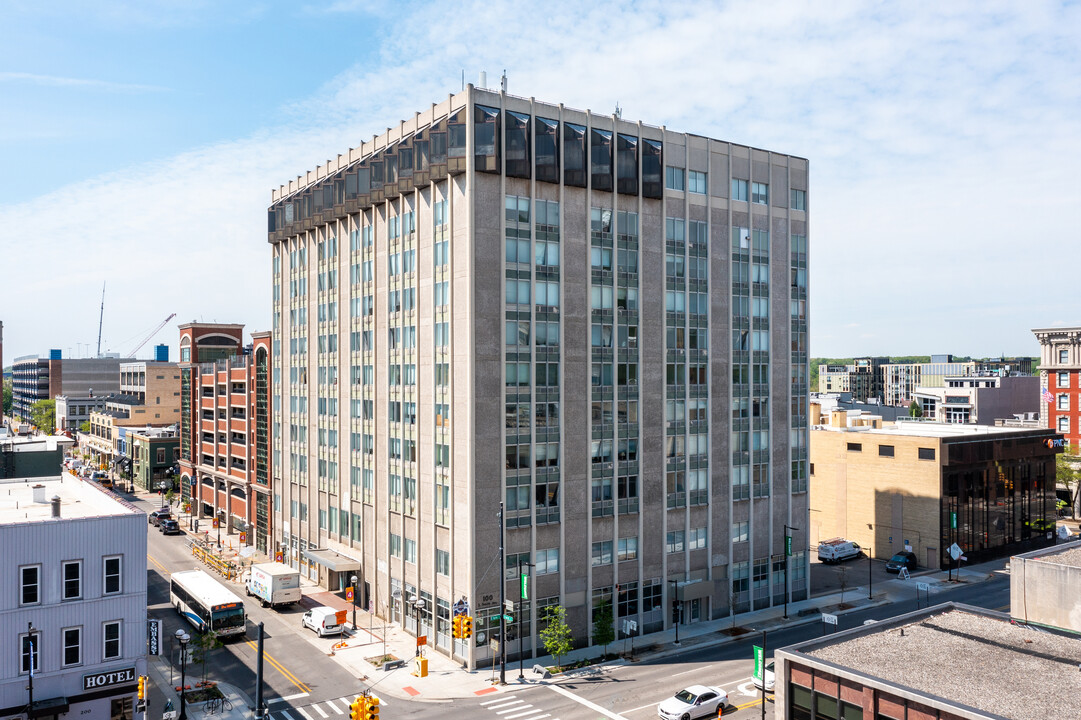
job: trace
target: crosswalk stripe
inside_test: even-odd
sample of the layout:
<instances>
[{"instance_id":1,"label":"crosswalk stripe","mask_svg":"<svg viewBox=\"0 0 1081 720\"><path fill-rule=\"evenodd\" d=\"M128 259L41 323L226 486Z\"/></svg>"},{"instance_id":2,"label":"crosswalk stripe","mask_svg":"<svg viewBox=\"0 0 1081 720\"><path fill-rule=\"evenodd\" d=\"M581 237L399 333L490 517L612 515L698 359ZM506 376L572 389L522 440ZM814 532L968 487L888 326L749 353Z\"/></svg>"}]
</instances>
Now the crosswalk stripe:
<instances>
[{"instance_id":1,"label":"crosswalk stripe","mask_svg":"<svg viewBox=\"0 0 1081 720\"><path fill-rule=\"evenodd\" d=\"M504 696L485 702L480 703L481 706L485 706L490 705L494 703L500 703L505 701L511 699L515 698L517 696Z\"/></svg>"},{"instance_id":2,"label":"crosswalk stripe","mask_svg":"<svg viewBox=\"0 0 1081 720\"><path fill-rule=\"evenodd\" d=\"M514 718L518 718L527 715L532 715L527 720L540 720L549 717L549 714L536 715L534 714L541 711L541 709L537 709L528 711L522 714L522 716L517 715L507 716L506 720L510 720Z\"/></svg>"},{"instance_id":3,"label":"crosswalk stripe","mask_svg":"<svg viewBox=\"0 0 1081 720\"><path fill-rule=\"evenodd\" d=\"M334 701L330 700L326 700L325 703L327 705L337 714L344 714L342 710L338 708L338 706L334 704Z\"/></svg>"},{"instance_id":4,"label":"crosswalk stripe","mask_svg":"<svg viewBox=\"0 0 1081 720\"><path fill-rule=\"evenodd\" d=\"M315 720L302 708L293 708L307 720Z\"/></svg>"},{"instance_id":5,"label":"crosswalk stripe","mask_svg":"<svg viewBox=\"0 0 1081 720\"><path fill-rule=\"evenodd\" d=\"M497 714L502 715L507 712L514 712L519 713L514 715L507 715L505 720L511 720L535 713L540 711L539 709L529 710L525 710L525 708L532 708L532 705L524 705L526 706L511 709ZM518 712L524 710L524 712Z\"/></svg>"},{"instance_id":6,"label":"crosswalk stripe","mask_svg":"<svg viewBox=\"0 0 1081 720\"><path fill-rule=\"evenodd\" d=\"M516 705L521 704L524 702L516 699L511 701L502 703L502 704L493 705L487 708L489 710L496 710L497 708L510 706L511 705Z\"/></svg>"},{"instance_id":7,"label":"crosswalk stripe","mask_svg":"<svg viewBox=\"0 0 1081 720\"><path fill-rule=\"evenodd\" d=\"M517 707L510 707L504 710L498 711L495 713L498 715L504 715L511 712L517 712L533 706L529 704L519 703Z\"/></svg>"},{"instance_id":8,"label":"crosswalk stripe","mask_svg":"<svg viewBox=\"0 0 1081 720\"><path fill-rule=\"evenodd\" d=\"M328 718L328 714L322 710L318 704L314 704L309 706L317 712L324 719Z\"/></svg>"},{"instance_id":9,"label":"crosswalk stripe","mask_svg":"<svg viewBox=\"0 0 1081 720\"><path fill-rule=\"evenodd\" d=\"M284 709L279 712L285 717L286 720L294 720L294 718Z\"/></svg>"}]
</instances>

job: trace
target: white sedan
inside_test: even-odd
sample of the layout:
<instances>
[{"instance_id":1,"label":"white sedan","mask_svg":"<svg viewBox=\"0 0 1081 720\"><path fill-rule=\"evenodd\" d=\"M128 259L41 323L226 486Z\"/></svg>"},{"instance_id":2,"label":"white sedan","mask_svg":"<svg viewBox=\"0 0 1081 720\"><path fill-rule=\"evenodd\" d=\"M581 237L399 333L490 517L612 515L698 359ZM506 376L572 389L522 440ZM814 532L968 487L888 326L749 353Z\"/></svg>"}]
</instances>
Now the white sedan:
<instances>
[{"instance_id":1,"label":"white sedan","mask_svg":"<svg viewBox=\"0 0 1081 720\"><path fill-rule=\"evenodd\" d=\"M771 662L766 665L765 672L765 692L774 692L775 681L774 662ZM761 678L755 678L752 676L754 687L761 689L763 686Z\"/></svg>"},{"instance_id":2,"label":"white sedan","mask_svg":"<svg viewBox=\"0 0 1081 720\"><path fill-rule=\"evenodd\" d=\"M728 702L727 692L719 688L699 685L694 685L682 690L673 697L665 700L658 705L658 716L665 720L690 720L701 717L716 717L719 708L723 708Z\"/></svg>"}]
</instances>

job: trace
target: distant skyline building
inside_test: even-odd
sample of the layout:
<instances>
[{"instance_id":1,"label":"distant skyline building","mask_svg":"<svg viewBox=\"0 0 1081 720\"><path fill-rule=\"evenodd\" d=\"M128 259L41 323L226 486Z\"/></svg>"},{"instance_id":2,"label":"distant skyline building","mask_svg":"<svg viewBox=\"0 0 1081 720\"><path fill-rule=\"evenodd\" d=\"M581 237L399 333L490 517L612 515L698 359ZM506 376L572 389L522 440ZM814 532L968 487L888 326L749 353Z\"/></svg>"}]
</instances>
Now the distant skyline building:
<instances>
[{"instance_id":1,"label":"distant skyline building","mask_svg":"<svg viewBox=\"0 0 1081 720\"><path fill-rule=\"evenodd\" d=\"M53 399L58 395L87 396L91 390L100 395L120 392L120 363L129 361L118 357L100 358L63 358L60 349L50 350L48 359L31 354L15 358L13 365L13 398L12 415L30 421L30 407L39 400ZM52 432L53 428L47 428L45 432Z\"/></svg>"},{"instance_id":2,"label":"distant skyline building","mask_svg":"<svg viewBox=\"0 0 1081 720\"><path fill-rule=\"evenodd\" d=\"M273 285L274 526L286 561L325 587L340 590L357 573L361 601L472 667L492 661L488 641L498 630L500 583L516 599L519 567L532 574L535 600L526 613L524 653L535 653L544 608L562 604L578 643L589 643L595 613L610 605L619 639L624 618L646 633L807 598L807 352L808 162L804 159L470 86L272 192L268 229ZM467 643L451 638L451 608L461 600L475 618L475 634ZM784 526L797 527L786 574ZM499 503L504 507L505 559L500 563Z\"/></svg>"}]
</instances>

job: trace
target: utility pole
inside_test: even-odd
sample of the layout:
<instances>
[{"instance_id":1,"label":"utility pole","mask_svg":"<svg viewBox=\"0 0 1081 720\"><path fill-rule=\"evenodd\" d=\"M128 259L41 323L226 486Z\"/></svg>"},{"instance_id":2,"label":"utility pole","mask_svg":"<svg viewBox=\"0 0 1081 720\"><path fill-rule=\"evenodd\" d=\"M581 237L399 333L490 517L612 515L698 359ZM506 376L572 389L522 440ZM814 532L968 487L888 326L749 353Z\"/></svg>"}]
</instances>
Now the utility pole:
<instances>
[{"instance_id":1,"label":"utility pole","mask_svg":"<svg viewBox=\"0 0 1081 720\"><path fill-rule=\"evenodd\" d=\"M762 651L761 674L762 687L761 690L761 720L765 720L766 716L765 708L766 702L765 698L766 680L766 630L763 628L762 635Z\"/></svg>"},{"instance_id":2,"label":"utility pole","mask_svg":"<svg viewBox=\"0 0 1081 720\"><path fill-rule=\"evenodd\" d=\"M506 685L505 675L506 655L506 617L505 613L506 595L505 560L504 545L504 503L500 501L498 514L499 528L499 576L500 602L499 608L500 616L500 639L499 643L500 685Z\"/></svg>"},{"instance_id":3,"label":"utility pole","mask_svg":"<svg viewBox=\"0 0 1081 720\"><path fill-rule=\"evenodd\" d=\"M869 546L868 548L869 570L869 584L868 599L871 600L873 599L873 547Z\"/></svg>"},{"instance_id":4,"label":"utility pole","mask_svg":"<svg viewBox=\"0 0 1081 720\"><path fill-rule=\"evenodd\" d=\"M257 659L256 676L256 697L255 718L263 718L266 713L266 708L263 698L263 675L264 645L264 625L262 621L258 625Z\"/></svg>"}]
</instances>

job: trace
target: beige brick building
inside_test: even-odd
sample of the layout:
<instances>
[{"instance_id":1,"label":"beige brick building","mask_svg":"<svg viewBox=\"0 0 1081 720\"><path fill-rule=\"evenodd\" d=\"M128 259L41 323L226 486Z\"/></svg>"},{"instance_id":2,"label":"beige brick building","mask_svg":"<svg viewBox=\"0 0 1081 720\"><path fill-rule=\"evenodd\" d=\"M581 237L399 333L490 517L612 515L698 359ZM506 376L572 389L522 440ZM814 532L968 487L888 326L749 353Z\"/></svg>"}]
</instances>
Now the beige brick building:
<instances>
[{"instance_id":1,"label":"beige brick building","mask_svg":"<svg viewBox=\"0 0 1081 720\"><path fill-rule=\"evenodd\" d=\"M1051 431L927 422L882 423L881 418L835 410L825 419L812 402L810 444L810 543L838 536L855 541L883 560L911 545L921 568L948 567L947 548L956 541L971 563L1029 550L1054 542L1046 536L1047 527L1054 529L1055 507L1055 450L1046 443L1058 436Z\"/></svg>"}]
</instances>

